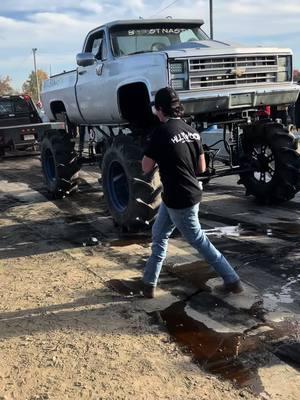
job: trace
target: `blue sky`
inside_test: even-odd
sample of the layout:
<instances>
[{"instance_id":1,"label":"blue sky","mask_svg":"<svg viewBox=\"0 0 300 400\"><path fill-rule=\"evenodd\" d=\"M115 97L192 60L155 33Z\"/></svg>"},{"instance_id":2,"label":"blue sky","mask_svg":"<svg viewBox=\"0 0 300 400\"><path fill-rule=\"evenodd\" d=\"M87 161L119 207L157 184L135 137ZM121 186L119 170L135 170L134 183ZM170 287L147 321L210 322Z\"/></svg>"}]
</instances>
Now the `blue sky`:
<instances>
[{"instance_id":1,"label":"blue sky","mask_svg":"<svg viewBox=\"0 0 300 400\"><path fill-rule=\"evenodd\" d=\"M0 76L11 76L13 86L19 90L33 68L32 48L37 48L37 66L47 72L58 73L64 70L75 68L75 56L81 49L84 38L87 32L93 28L107 22L118 19L160 17L172 16L174 18L200 18L205 20L204 30L209 33L209 0L82 0L1 0L0 11ZM215 39L250 45L263 45L275 47L290 47L294 52L294 67L300 69L300 0L274 0L270 3L263 0L214 0L214 27Z\"/></svg>"}]
</instances>

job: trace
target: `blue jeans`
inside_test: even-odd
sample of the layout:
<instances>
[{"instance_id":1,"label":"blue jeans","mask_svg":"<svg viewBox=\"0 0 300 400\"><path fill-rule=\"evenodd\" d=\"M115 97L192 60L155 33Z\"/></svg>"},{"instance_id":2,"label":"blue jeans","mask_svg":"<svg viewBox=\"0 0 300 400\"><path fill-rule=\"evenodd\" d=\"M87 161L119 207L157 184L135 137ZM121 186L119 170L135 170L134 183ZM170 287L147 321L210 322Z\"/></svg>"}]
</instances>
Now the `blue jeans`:
<instances>
[{"instance_id":1,"label":"blue jeans","mask_svg":"<svg viewBox=\"0 0 300 400\"><path fill-rule=\"evenodd\" d=\"M239 280L239 277L227 260L213 245L209 240L201 228L198 217L199 203L191 207L182 209L173 209L169 208L162 202L160 206L158 214L152 229L152 253L145 266L143 278L144 283L154 286L156 286L165 257L166 258L168 242L169 238L175 227L179 230L182 235L191 246L195 248L223 279L225 284L232 283Z\"/></svg>"}]
</instances>

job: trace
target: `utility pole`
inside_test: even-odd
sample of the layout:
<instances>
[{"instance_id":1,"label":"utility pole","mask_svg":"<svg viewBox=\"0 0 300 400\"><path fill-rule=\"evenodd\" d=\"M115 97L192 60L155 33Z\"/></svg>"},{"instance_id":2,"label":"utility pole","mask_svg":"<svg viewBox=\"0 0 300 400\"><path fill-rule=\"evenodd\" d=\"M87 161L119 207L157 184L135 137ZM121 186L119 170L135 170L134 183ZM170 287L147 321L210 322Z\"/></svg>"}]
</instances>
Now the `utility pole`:
<instances>
[{"instance_id":1,"label":"utility pole","mask_svg":"<svg viewBox=\"0 0 300 400\"><path fill-rule=\"evenodd\" d=\"M40 95L39 84L37 72L36 61L36 56L37 48L33 48L32 50L33 54L34 65L34 69L36 81L37 98L39 103L40 103Z\"/></svg>"},{"instance_id":2,"label":"utility pole","mask_svg":"<svg viewBox=\"0 0 300 400\"><path fill-rule=\"evenodd\" d=\"M214 35L213 30L213 0L209 0L209 7L210 23L210 37L212 40Z\"/></svg>"}]
</instances>

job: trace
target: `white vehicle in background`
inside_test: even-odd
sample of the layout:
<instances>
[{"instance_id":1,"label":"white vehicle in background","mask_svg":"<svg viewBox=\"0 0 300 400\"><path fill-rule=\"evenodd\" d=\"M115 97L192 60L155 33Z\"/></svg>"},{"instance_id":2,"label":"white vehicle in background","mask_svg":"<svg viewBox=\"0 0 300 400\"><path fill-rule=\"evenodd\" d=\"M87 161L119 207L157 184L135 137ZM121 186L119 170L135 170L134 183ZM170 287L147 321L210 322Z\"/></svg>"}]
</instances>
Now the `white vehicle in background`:
<instances>
[{"instance_id":1,"label":"white vehicle in background","mask_svg":"<svg viewBox=\"0 0 300 400\"><path fill-rule=\"evenodd\" d=\"M145 143L157 121L151 111L151 104L157 91L162 87L171 86L177 91L185 108L186 118L200 130L214 124L224 127L217 143L206 147L208 171L202 179L231 174L238 174L248 193L255 195L262 203L274 203L291 199L300 188L300 158L296 140L281 124L273 122L270 115L263 117L261 111L266 106L272 106L273 111L295 103L299 93L299 86L292 82L292 53L290 49L238 46L209 39L202 29L203 20L154 19L143 20L116 21L97 28L89 32L84 42L82 53L77 55L77 69L56 75L44 83L42 98L46 114L51 121L62 120L66 123L66 131L49 131L42 142L42 165L49 191L60 197L73 191L77 186L77 173L82 163L98 158L101 163L104 193L112 216L119 225L129 230L150 224L155 216L160 199L160 183L156 173L146 177L141 174L140 161ZM84 157L84 140L86 129L89 133L89 157ZM227 155L219 157L219 146L221 141ZM75 146L74 138L79 132L79 144ZM223 162L222 166L216 162L219 158Z\"/></svg>"}]
</instances>

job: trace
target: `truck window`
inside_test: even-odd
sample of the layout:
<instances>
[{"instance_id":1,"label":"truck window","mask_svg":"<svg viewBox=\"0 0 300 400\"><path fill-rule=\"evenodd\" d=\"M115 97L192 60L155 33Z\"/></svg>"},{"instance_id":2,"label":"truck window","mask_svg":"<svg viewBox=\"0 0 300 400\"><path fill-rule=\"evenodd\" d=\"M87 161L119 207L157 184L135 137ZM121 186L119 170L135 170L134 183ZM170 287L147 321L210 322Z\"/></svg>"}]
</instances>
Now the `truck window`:
<instances>
[{"instance_id":1,"label":"truck window","mask_svg":"<svg viewBox=\"0 0 300 400\"><path fill-rule=\"evenodd\" d=\"M119 56L145 52L161 51L170 46L190 41L207 40L208 38L206 34L201 30L200 26L195 25L191 26L186 24L165 24L159 24L147 25L145 29L145 25L117 26L113 27L110 32L111 36L114 56Z\"/></svg>"},{"instance_id":2,"label":"truck window","mask_svg":"<svg viewBox=\"0 0 300 400\"><path fill-rule=\"evenodd\" d=\"M12 103L10 100L2 99L0 99L0 115L2 115L13 114L13 110Z\"/></svg>"},{"instance_id":3,"label":"truck window","mask_svg":"<svg viewBox=\"0 0 300 400\"><path fill-rule=\"evenodd\" d=\"M107 57L107 48L104 31L100 31L95 33L91 35L88 39L85 49L86 52L90 52L94 55L96 59L101 60L105 60Z\"/></svg>"},{"instance_id":4,"label":"truck window","mask_svg":"<svg viewBox=\"0 0 300 400\"><path fill-rule=\"evenodd\" d=\"M160 36L154 37L156 38L144 36L134 37L128 37L124 36L118 38L118 44L119 50L122 54L126 54L126 55L135 53L140 52L151 51L155 51L153 48L160 48L156 51L162 50L166 48L171 45L170 40L166 37Z\"/></svg>"},{"instance_id":5,"label":"truck window","mask_svg":"<svg viewBox=\"0 0 300 400\"><path fill-rule=\"evenodd\" d=\"M196 33L191 29L186 29L186 30L180 33L180 41L183 43L193 41L198 41L199 39Z\"/></svg>"},{"instance_id":6,"label":"truck window","mask_svg":"<svg viewBox=\"0 0 300 400\"><path fill-rule=\"evenodd\" d=\"M96 38L93 42L92 47L92 51L90 51L94 54L95 58L98 54L101 47L102 39L103 38Z\"/></svg>"},{"instance_id":7,"label":"truck window","mask_svg":"<svg viewBox=\"0 0 300 400\"><path fill-rule=\"evenodd\" d=\"M12 97L10 98L0 98L0 116L6 116L10 114L28 114L32 112L32 108L30 105L24 98L20 97Z\"/></svg>"}]
</instances>

